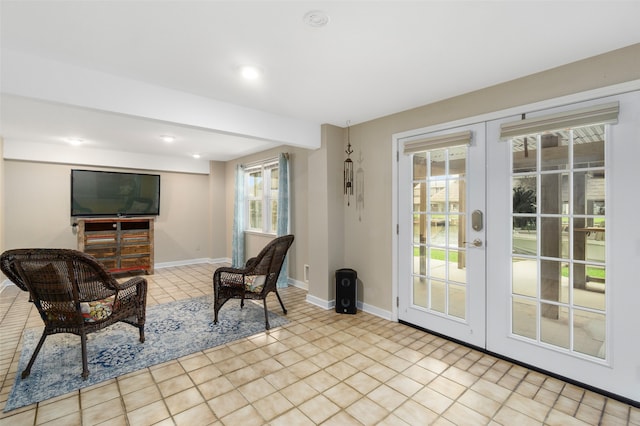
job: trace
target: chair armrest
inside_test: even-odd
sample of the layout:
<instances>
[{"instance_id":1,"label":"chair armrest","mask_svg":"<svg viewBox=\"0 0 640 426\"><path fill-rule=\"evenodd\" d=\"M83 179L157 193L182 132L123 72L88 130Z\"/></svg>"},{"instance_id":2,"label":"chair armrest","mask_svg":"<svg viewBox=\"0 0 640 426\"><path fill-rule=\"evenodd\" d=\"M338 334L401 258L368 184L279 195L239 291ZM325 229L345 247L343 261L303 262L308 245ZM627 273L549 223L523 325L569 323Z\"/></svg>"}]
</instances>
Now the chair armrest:
<instances>
[{"instance_id":1,"label":"chair armrest","mask_svg":"<svg viewBox=\"0 0 640 426\"><path fill-rule=\"evenodd\" d=\"M118 284L116 286L118 290L124 290L133 286L137 286L141 284L145 286L146 288L147 283L145 278L143 277L134 277L130 279L123 283L116 283Z\"/></svg>"},{"instance_id":2,"label":"chair armrest","mask_svg":"<svg viewBox=\"0 0 640 426\"><path fill-rule=\"evenodd\" d=\"M146 300L147 286L147 280L143 277L134 277L122 283L115 282L116 290L118 294L118 299L127 298L132 297L130 296L135 295L139 300L144 301Z\"/></svg>"},{"instance_id":3,"label":"chair armrest","mask_svg":"<svg viewBox=\"0 0 640 426\"><path fill-rule=\"evenodd\" d=\"M237 274L244 274L248 273L248 272L247 268L243 268L225 267L220 267L216 269L214 274L226 273Z\"/></svg>"},{"instance_id":4,"label":"chair armrest","mask_svg":"<svg viewBox=\"0 0 640 426\"><path fill-rule=\"evenodd\" d=\"M248 259L245 264L245 269L249 269L249 268L253 267L257 260L257 257L253 257L249 259Z\"/></svg>"},{"instance_id":5,"label":"chair armrest","mask_svg":"<svg viewBox=\"0 0 640 426\"><path fill-rule=\"evenodd\" d=\"M246 268L221 267L215 270L213 279L214 283L214 288L221 285L228 286L233 286L244 287L244 278L248 271Z\"/></svg>"}]
</instances>

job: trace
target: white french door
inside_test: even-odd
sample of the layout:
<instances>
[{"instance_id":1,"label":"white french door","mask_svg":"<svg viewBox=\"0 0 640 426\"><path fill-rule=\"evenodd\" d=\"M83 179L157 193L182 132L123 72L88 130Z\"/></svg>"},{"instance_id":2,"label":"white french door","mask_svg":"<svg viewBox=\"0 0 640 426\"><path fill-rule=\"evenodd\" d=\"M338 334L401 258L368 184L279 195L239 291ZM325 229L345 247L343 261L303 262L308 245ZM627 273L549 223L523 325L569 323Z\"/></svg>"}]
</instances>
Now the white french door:
<instances>
[{"instance_id":1,"label":"white french door","mask_svg":"<svg viewBox=\"0 0 640 426\"><path fill-rule=\"evenodd\" d=\"M485 232L484 225L485 195L485 126L481 124L414 136L399 141L398 173L404 188L398 192L399 200L398 270L401 283L398 292L398 319L473 345L485 347ZM465 135L462 140L456 142L456 135Z\"/></svg>"},{"instance_id":2,"label":"white french door","mask_svg":"<svg viewBox=\"0 0 640 426\"><path fill-rule=\"evenodd\" d=\"M637 185L640 181L640 90L629 93L539 110L528 114L526 118L546 123L566 114L579 117L569 126L506 137L504 130L507 123L520 126L520 115L445 130L408 132L396 138L398 151L397 176L397 319L634 401L640 401L640 344L637 327L640 322L640 282L637 275L640 256L640 228L635 217L640 208ZM606 108L614 104L614 118L588 122L592 109ZM469 131L472 136L469 145L447 142L447 136Z\"/></svg>"},{"instance_id":3,"label":"white french door","mask_svg":"<svg viewBox=\"0 0 640 426\"><path fill-rule=\"evenodd\" d=\"M639 233L636 226L629 226L640 206L635 187L639 179L637 162L640 132L637 121L640 111L640 91L544 110L528 115L531 119L569 114L611 104L619 106L619 115L613 124L591 123L550 131L535 132L499 141L501 124L521 120L519 116L487 122L487 143L488 197L487 227L491 230L489 240L502 242L488 247L487 327L487 349L491 351L598 388L636 400L640 398L640 344L629 332L629 324L638 322L637 306L638 290L637 270ZM635 249L628 244L636 240Z\"/></svg>"}]
</instances>

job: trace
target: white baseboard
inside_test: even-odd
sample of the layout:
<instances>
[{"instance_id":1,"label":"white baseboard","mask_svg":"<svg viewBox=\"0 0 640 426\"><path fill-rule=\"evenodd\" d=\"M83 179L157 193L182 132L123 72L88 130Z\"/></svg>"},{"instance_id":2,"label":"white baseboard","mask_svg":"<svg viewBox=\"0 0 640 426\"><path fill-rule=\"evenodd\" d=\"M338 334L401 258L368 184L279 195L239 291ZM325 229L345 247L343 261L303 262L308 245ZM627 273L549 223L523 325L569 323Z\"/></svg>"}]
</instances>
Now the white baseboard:
<instances>
[{"instance_id":1,"label":"white baseboard","mask_svg":"<svg viewBox=\"0 0 640 426\"><path fill-rule=\"evenodd\" d=\"M307 294L306 299L307 302L319 307L320 307L326 310L332 309L335 305L335 301L327 301L323 299L318 298L318 297Z\"/></svg>"},{"instance_id":2,"label":"white baseboard","mask_svg":"<svg viewBox=\"0 0 640 426\"><path fill-rule=\"evenodd\" d=\"M308 291L308 283L290 278L288 278L288 283L291 287L292 286Z\"/></svg>"},{"instance_id":3,"label":"white baseboard","mask_svg":"<svg viewBox=\"0 0 640 426\"><path fill-rule=\"evenodd\" d=\"M392 316L392 312L367 304L357 301L357 307L363 311L368 313L390 321L394 321Z\"/></svg>"},{"instance_id":4,"label":"white baseboard","mask_svg":"<svg viewBox=\"0 0 640 426\"><path fill-rule=\"evenodd\" d=\"M358 309L362 311L379 317L388 320L392 321L392 312L385 310L383 310L374 306L366 304L360 301L357 301L356 305ZM328 301L311 295L307 295L306 300L309 303L327 310L334 309L335 307L335 299Z\"/></svg>"}]
</instances>

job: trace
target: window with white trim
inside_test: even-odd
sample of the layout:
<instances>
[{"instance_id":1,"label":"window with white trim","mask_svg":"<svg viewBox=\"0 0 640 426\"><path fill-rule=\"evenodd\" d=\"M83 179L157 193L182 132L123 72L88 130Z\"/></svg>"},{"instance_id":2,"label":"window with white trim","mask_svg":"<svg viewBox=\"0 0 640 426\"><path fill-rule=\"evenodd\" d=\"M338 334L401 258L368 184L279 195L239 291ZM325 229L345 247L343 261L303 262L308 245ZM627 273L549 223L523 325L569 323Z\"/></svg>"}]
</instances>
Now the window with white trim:
<instances>
[{"instance_id":1,"label":"window with white trim","mask_svg":"<svg viewBox=\"0 0 640 426\"><path fill-rule=\"evenodd\" d=\"M245 169L245 194L246 230L272 234L276 234L277 228L278 192L279 176L278 161L270 161L250 166Z\"/></svg>"}]
</instances>

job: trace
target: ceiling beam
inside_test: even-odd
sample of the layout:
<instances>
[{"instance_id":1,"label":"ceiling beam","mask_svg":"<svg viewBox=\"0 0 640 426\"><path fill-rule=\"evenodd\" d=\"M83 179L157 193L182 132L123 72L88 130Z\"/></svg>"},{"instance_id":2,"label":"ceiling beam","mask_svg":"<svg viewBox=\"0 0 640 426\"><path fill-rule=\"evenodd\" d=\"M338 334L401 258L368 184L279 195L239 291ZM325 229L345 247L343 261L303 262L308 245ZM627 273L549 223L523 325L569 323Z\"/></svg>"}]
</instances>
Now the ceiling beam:
<instances>
[{"instance_id":1,"label":"ceiling beam","mask_svg":"<svg viewBox=\"0 0 640 426\"><path fill-rule=\"evenodd\" d=\"M259 139L276 143L313 149L320 148L320 123L308 122L253 109L106 73L79 67L2 48L2 71L1 92L51 102L179 124L239 136Z\"/></svg>"}]
</instances>

